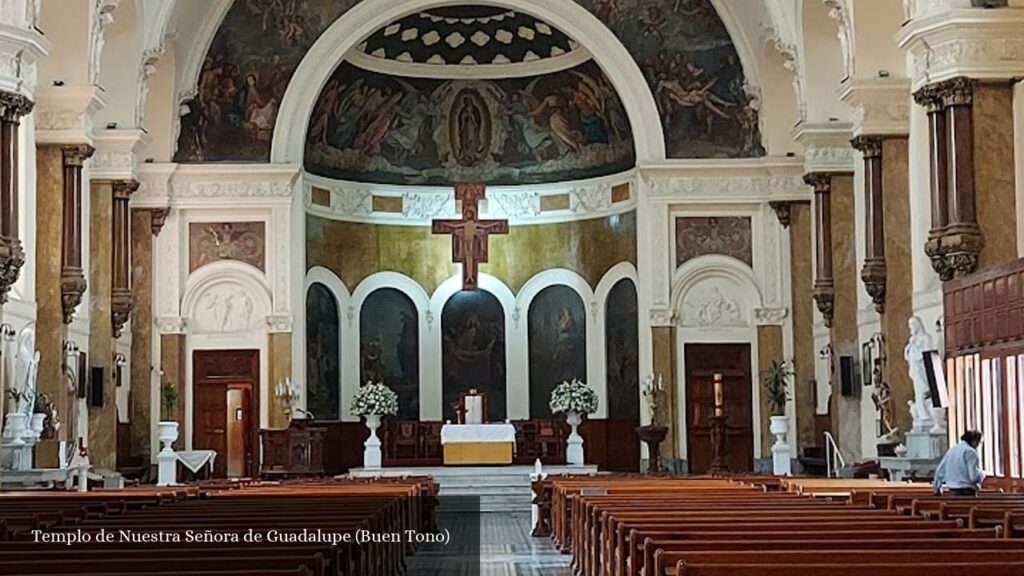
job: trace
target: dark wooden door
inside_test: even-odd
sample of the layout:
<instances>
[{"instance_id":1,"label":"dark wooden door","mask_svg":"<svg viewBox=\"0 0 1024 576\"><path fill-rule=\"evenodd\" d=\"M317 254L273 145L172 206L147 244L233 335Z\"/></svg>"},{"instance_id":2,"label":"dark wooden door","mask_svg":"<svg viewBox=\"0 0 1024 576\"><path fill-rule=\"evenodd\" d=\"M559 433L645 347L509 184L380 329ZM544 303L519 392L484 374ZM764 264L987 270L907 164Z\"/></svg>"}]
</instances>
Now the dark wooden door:
<instances>
[{"instance_id":1,"label":"dark wooden door","mask_svg":"<svg viewBox=\"0 0 1024 576\"><path fill-rule=\"evenodd\" d=\"M257 458L259 410L259 352L255 350L219 350L215 351L195 351L193 358L193 448L217 450L214 473L218 477L226 477L230 471L232 476L239 475L254 477L259 473Z\"/></svg>"},{"instance_id":2,"label":"dark wooden door","mask_svg":"<svg viewBox=\"0 0 1024 576\"><path fill-rule=\"evenodd\" d=\"M713 459L710 437L709 418L714 415L714 391L713 376L716 372L722 374L727 433L724 448L727 463L730 470L736 472L751 471L753 467L753 425L751 352L749 344L686 344L684 349L686 400L687 452L689 469L692 474L701 474L706 472Z\"/></svg>"}]
</instances>

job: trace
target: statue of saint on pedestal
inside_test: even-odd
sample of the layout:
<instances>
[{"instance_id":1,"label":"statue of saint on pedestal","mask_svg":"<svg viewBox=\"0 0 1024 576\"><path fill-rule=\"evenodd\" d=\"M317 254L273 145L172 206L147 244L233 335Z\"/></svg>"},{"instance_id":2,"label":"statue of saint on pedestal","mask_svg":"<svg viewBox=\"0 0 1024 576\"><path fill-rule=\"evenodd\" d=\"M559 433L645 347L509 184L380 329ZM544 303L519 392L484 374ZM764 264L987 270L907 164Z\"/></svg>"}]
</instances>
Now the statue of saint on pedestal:
<instances>
[{"instance_id":1,"label":"statue of saint on pedestal","mask_svg":"<svg viewBox=\"0 0 1024 576\"><path fill-rule=\"evenodd\" d=\"M932 338L927 332L921 319L916 316L909 318L910 337L904 351L904 355L909 367L909 375L912 380L915 394L913 401L908 402L913 420L913 432L926 432L933 426L931 393L926 368L926 353L934 350Z\"/></svg>"}]
</instances>

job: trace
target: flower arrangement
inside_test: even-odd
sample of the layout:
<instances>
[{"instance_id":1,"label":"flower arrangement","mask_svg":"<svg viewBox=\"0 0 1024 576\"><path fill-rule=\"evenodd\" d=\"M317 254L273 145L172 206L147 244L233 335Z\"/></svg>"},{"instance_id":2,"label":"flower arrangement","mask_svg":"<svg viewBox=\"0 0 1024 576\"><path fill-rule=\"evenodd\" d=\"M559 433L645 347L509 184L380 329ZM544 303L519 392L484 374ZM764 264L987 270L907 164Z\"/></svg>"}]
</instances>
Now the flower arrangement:
<instances>
[{"instance_id":1,"label":"flower arrangement","mask_svg":"<svg viewBox=\"0 0 1024 576\"><path fill-rule=\"evenodd\" d=\"M549 405L553 413L576 413L582 415L587 415L596 412L598 408L598 398L596 392L577 378L570 381L564 381L556 386L552 393Z\"/></svg>"},{"instance_id":2,"label":"flower arrangement","mask_svg":"<svg viewBox=\"0 0 1024 576\"><path fill-rule=\"evenodd\" d=\"M398 399L397 394L381 382L368 381L356 394L353 400L350 411L353 416L359 417L373 415L396 415L398 411Z\"/></svg>"}]
</instances>

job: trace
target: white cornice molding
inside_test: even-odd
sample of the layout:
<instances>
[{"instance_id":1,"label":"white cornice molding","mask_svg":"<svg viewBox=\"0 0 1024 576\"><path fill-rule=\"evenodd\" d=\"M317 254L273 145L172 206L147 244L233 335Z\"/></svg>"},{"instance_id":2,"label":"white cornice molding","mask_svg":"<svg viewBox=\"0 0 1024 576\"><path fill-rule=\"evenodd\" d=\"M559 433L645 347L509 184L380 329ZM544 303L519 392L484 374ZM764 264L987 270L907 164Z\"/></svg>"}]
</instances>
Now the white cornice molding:
<instances>
[{"instance_id":1,"label":"white cornice molding","mask_svg":"<svg viewBox=\"0 0 1024 576\"><path fill-rule=\"evenodd\" d=\"M137 172L137 179L140 185L137 191L129 199L131 208L146 208L151 209L168 207L170 194L169 187L170 177L178 165L170 163L150 164L139 165Z\"/></svg>"},{"instance_id":2,"label":"white cornice molding","mask_svg":"<svg viewBox=\"0 0 1024 576\"><path fill-rule=\"evenodd\" d=\"M173 207L177 208L204 207L239 207L238 200L244 199L246 207L270 206L290 203L301 168L296 164L192 164L152 163L139 165L137 177L140 183L139 190L131 197L131 206L135 208L156 208Z\"/></svg>"},{"instance_id":3,"label":"white cornice molding","mask_svg":"<svg viewBox=\"0 0 1024 576\"><path fill-rule=\"evenodd\" d=\"M713 160L656 166L646 166L638 171L647 189L646 198L652 202L671 203L757 204L772 201L801 201L811 199L810 190L802 180L804 162L799 157L740 161Z\"/></svg>"},{"instance_id":4,"label":"white cornice molding","mask_svg":"<svg viewBox=\"0 0 1024 576\"><path fill-rule=\"evenodd\" d=\"M912 54L914 65L913 90L924 85L962 76L983 80L1004 80L1024 75L1024 9L1005 8L988 10L974 9L952 9L925 17L912 20L904 26L896 36L898 45Z\"/></svg>"},{"instance_id":5,"label":"white cornice molding","mask_svg":"<svg viewBox=\"0 0 1024 576\"><path fill-rule=\"evenodd\" d=\"M853 108L853 135L909 135L909 119L911 107L911 84L909 78L899 77L884 78L852 79L843 83L839 92L839 97Z\"/></svg>"},{"instance_id":6,"label":"white cornice molding","mask_svg":"<svg viewBox=\"0 0 1024 576\"><path fill-rule=\"evenodd\" d=\"M36 124L36 142L40 144L52 144L93 143L93 116L107 104L100 95L100 89L95 86L48 86L39 88L36 92L35 120Z\"/></svg>"},{"instance_id":7,"label":"white cornice molding","mask_svg":"<svg viewBox=\"0 0 1024 576\"><path fill-rule=\"evenodd\" d=\"M382 224L428 226L434 218L458 218L452 187L448 186L428 187L378 184L340 181L305 173L303 187L306 211L313 215L336 220ZM618 185L632 183L634 171L593 179L562 183L510 186L488 186L486 199L481 203L481 217L506 219L515 225L561 222L594 218L624 213L636 209L636 187L631 185L629 198L613 203L612 188ZM401 212L378 212L373 209L374 198L401 198ZM328 191L331 206L312 203L313 187ZM565 208L542 209L542 198L564 196Z\"/></svg>"},{"instance_id":8,"label":"white cornice molding","mask_svg":"<svg viewBox=\"0 0 1024 576\"><path fill-rule=\"evenodd\" d=\"M102 129L95 132L93 139L96 150L91 159L90 170L89 174L91 179L136 179L138 163L138 151L149 143L150 137L146 132L140 129Z\"/></svg>"},{"instance_id":9,"label":"white cornice molding","mask_svg":"<svg viewBox=\"0 0 1024 576\"><path fill-rule=\"evenodd\" d=\"M355 49L351 50L345 59L355 66L374 72L395 76L449 80L456 79L486 79L528 77L554 73L570 69L586 62L592 58L591 52L580 46L575 49L562 55L525 62L512 62L505 64L445 64L441 65L418 62L405 62L373 56Z\"/></svg>"},{"instance_id":10,"label":"white cornice molding","mask_svg":"<svg viewBox=\"0 0 1024 576\"><path fill-rule=\"evenodd\" d=\"M853 126L848 123L836 123L823 124L800 124L793 131L793 136L804 148L804 169L805 173L828 172L853 172L855 164L859 157L859 153L851 146L850 141L853 136Z\"/></svg>"},{"instance_id":11,"label":"white cornice molding","mask_svg":"<svg viewBox=\"0 0 1024 576\"><path fill-rule=\"evenodd\" d=\"M0 5L0 90L18 93L32 99L36 86L38 61L49 53L50 42L34 28L34 16L35 8L27 2L19 4L18 0L4 0Z\"/></svg>"}]
</instances>

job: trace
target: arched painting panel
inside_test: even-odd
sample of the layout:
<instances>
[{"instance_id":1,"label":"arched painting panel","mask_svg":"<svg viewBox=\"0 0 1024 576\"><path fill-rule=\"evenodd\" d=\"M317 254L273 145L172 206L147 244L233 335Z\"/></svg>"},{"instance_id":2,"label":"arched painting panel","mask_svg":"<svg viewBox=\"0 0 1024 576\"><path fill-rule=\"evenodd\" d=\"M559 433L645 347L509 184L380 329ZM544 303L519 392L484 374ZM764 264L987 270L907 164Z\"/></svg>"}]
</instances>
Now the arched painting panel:
<instances>
[{"instance_id":1,"label":"arched painting panel","mask_svg":"<svg viewBox=\"0 0 1024 576\"><path fill-rule=\"evenodd\" d=\"M565 285L553 285L542 290L531 302L528 314L530 415L532 419L547 419L552 417L549 404L552 391L559 382L575 379L585 381L587 376L586 315L584 303L576 291Z\"/></svg>"},{"instance_id":2,"label":"arched painting panel","mask_svg":"<svg viewBox=\"0 0 1024 576\"><path fill-rule=\"evenodd\" d=\"M634 421L639 423L640 412L639 399L639 345L637 292L632 281L628 279L621 279L610 290L606 306L606 362L608 401L608 418Z\"/></svg>"},{"instance_id":3,"label":"arched painting panel","mask_svg":"<svg viewBox=\"0 0 1024 576\"><path fill-rule=\"evenodd\" d=\"M318 420L340 420L339 398L340 394L340 332L338 303L327 287L319 283L314 283L308 288L306 311L306 385L307 409Z\"/></svg>"},{"instance_id":4,"label":"arched painting panel","mask_svg":"<svg viewBox=\"0 0 1024 576\"><path fill-rule=\"evenodd\" d=\"M442 389L444 418L456 421L455 405L459 400L461 395L471 389L475 389L484 394L487 402L488 421L503 421L506 417L506 386L507 382L505 316L500 302L495 296L484 290L456 292L445 304L441 316L442 338Z\"/></svg>"},{"instance_id":5,"label":"arched painting panel","mask_svg":"<svg viewBox=\"0 0 1024 576\"><path fill-rule=\"evenodd\" d=\"M405 293L393 288L381 288L368 295L362 305L360 316L360 384L371 380L382 382L397 393L399 402L398 420L419 420L419 343L418 316L414 303Z\"/></svg>"}]
</instances>

